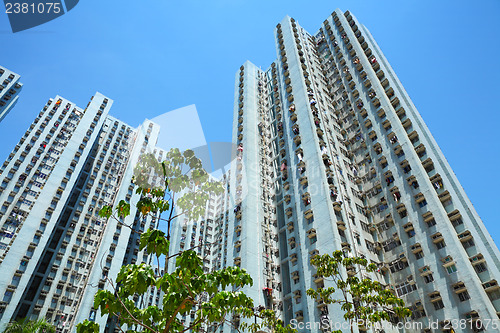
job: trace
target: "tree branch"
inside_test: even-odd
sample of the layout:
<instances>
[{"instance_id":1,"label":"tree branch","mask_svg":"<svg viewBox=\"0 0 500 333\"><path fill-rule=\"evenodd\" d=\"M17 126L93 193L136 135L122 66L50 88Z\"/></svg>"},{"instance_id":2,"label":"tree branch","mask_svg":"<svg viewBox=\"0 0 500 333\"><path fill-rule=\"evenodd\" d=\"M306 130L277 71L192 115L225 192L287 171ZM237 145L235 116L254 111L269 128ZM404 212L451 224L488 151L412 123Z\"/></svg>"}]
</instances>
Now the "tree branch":
<instances>
[{"instance_id":1,"label":"tree branch","mask_svg":"<svg viewBox=\"0 0 500 333\"><path fill-rule=\"evenodd\" d=\"M191 302L194 304L193 300L190 298L185 298L181 303L176 309L167 322L164 331L163 329L163 333L168 333L168 330L173 321L176 317L177 314L180 310L187 302Z\"/></svg>"},{"instance_id":2,"label":"tree branch","mask_svg":"<svg viewBox=\"0 0 500 333\"><path fill-rule=\"evenodd\" d=\"M119 294L112 281L109 277L106 276L106 280L108 281L115 292L116 298L120 303L132 320L134 321L141 326L142 326L145 328L146 328L152 332L158 333L160 333L137 319L131 314L129 310L123 302Z\"/></svg>"}]
</instances>

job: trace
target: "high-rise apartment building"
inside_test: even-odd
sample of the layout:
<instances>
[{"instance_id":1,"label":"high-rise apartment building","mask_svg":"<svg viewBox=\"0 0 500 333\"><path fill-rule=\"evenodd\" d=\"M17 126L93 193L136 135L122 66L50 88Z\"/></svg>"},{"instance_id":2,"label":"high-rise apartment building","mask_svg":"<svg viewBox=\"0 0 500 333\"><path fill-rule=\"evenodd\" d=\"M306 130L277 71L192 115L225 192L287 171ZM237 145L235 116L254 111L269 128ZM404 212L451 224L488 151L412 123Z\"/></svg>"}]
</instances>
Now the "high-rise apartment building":
<instances>
[{"instance_id":1,"label":"high-rise apartment building","mask_svg":"<svg viewBox=\"0 0 500 333\"><path fill-rule=\"evenodd\" d=\"M135 166L142 152L153 152L159 157L165 152L154 149L160 126L146 120L137 130L107 114L113 101L97 93L84 109L61 97L50 99L0 169L0 272L0 320L2 329L9 321L18 318L45 318L63 332L73 331L76 324L86 319L94 320L112 332L115 326L112 318L102 317L93 308L93 297L98 289L112 289L106 277L115 278L123 264L150 261L148 254L138 250L139 232L157 225L158 221L152 217L140 218L133 204L130 216L120 220L99 218L98 212L103 205L116 203L121 200L136 203L140 196L135 193L132 178ZM134 299L140 307L159 303L159 290L152 290L147 296Z\"/></svg>"},{"instance_id":2,"label":"high-rise apartment building","mask_svg":"<svg viewBox=\"0 0 500 333\"><path fill-rule=\"evenodd\" d=\"M316 275L309 259L316 254L342 250L348 255L362 256L379 266L378 272L359 276L378 280L399 295L413 311L416 332L443 332L452 320L467 321L467 329L454 328L456 332L486 331L497 332L496 326L480 327L498 319L500 312L500 290L497 280L500 276L499 252L438 146L390 65L368 30L349 13L336 10L314 35L307 32L292 18L286 17L275 29L277 60L265 71L247 61L236 74L233 138L238 148L227 182L228 206L217 215L214 238L212 270L235 264L244 268L253 276L254 285L244 290L256 303L276 310L286 323L320 323L329 320L332 324L345 322L339 306L317 303L306 296L306 289L330 286L330 282ZM217 329L226 333L232 330L228 324ZM320 332L319 325L305 331ZM365 327L355 327L354 331L364 331Z\"/></svg>"},{"instance_id":3,"label":"high-rise apartment building","mask_svg":"<svg viewBox=\"0 0 500 333\"><path fill-rule=\"evenodd\" d=\"M275 310L285 323L310 324L303 331L320 332L326 320L334 326L345 321L339 306L315 302L306 296L306 289L330 286L331 282L318 276L309 261L316 254L342 250L347 255L363 256L380 267L376 273L359 275L379 281L403 298L413 312L412 319L420 324L407 332L446 332L446 324L466 320L466 328L455 328L455 332L499 331L492 323L500 315L500 253L416 109L370 33L348 12L335 11L313 36L287 16L275 29L277 60L265 71L247 61L236 74L233 138L237 148L230 169L222 178L226 192L210 198L204 218L193 222L180 217L172 231L172 253L193 248L202 256L206 272L236 265L246 269L253 278L253 286L242 289L258 305ZM93 296L98 289L113 289L107 278L114 278L125 263L150 262L150 257L138 248L140 231L160 225L159 218L141 218L132 203L130 216L122 220L98 218L99 208L123 200L133 203L139 199L132 182L134 168L143 153L152 152L160 161L166 152L155 147L160 128L150 120L135 129L108 114L113 101L97 93L84 109L59 96L49 101L0 168L0 330L13 318L45 318L62 332L73 331L76 324L86 319L97 321L104 331L118 330L113 318L102 317L93 308ZM152 288L148 294L134 299L138 306L161 305L161 291ZM227 324L206 328L210 331L231 332L234 328ZM236 326L241 318L233 317L229 320ZM188 325L194 313L183 318ZM365 331L365 327L355 327L354 331ZM9 101L17 99L12 92ZM349 270L344 274L359 274Z\"/></svg>"},{"instance_id":4,"label":"high-rise apartment building","mask_svg":"<svg viewBox=\"0 0 500 333\"><path fill-rule=\"evenodd\" d=\"M1 122L14 106L17 102L19 97L18 95L21 90L23 85L19 81L20 77L21 76L1 66L0 67L0 120Z\"/></svg>"}]
</instances>

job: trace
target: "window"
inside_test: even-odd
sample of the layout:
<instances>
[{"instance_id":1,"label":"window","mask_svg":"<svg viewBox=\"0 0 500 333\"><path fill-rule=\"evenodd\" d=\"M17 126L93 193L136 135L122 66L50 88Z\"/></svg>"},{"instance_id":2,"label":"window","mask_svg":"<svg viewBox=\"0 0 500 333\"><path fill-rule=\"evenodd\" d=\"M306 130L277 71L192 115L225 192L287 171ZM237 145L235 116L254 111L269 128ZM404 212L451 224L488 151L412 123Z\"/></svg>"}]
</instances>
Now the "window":
<instances>
[{"instance_id":1,"label":"window","mask_svg":"<svg viewBox=\"0 0 500 333\"><path fill-rule=\"evenodd\" d=\"M426 200L425 199L421 201L418 203L418 204L420 208L422 208L426 206L427 204Z\"/></svg>"},{"instance_id":2,"label":"window","mask_svg":"<svg viewBox=\"0 0 500 333\"><path fill-rule=\"evenodd\" d=\"M456 265L454 264L451 265L446 267L446 270L448 274L451 274L456 272L457 270Z\"/></svg>"},{"instance_id":3,"label":"window","mask_svg":"<svg viewBox=\"0 0 500 333\"><path fill-rule=\"evenodd\" d=\"M488 295L491 301L496 301L494 300L500 299L500 289L498 289L492 292L489 292Z\"/></svg>"},{"instance_id":4,"label":"window","mask_svg":"<svg viewBox=\"0 0 500 333\"><path fill-rule=\"evenodd\" d=\"M361 245L360 237L359 235L355 235L355 238L358 245ZM340 231L339 229L339 235L340 233L341 229ZM343 230L342 233L344 233ZM345 235L344 236L345 238Z\"/></svg>"},{"instance_id":5,"label":"window","mask_svg":"<svg viewBox=\"0 0 500 333\"><path fill-rule=\"evenodd\" d=\"M460 218L457 219L453 221L452 220L452 224L455 228L456 227L460 225L463 224L463 220Z\"/></svg>"},{"instance_id":6,"label":"window","mask_svg":"<svg viewBox=\"0 0 500 333\"><path fill-rule=\"evenodd\" d=\"M444 308L444 302L443 304L442 300L438 300L440 301L433 302L433 303L435 310L438 310Z\"/></svg>"},{"instance_id":7,"label":"window","mask_svg":"<svg viewBox=\"0 0 500 333\"><path fill-rule=\"evenodd\" d=\"M474 240L472 239L470 239L464 242L462 242L464 248L467 249L473 246L475 246Z\"/></svg>"},{"instance_id":8,"label":"window","mask_svg":"<svg viewBox=\"0 0 500 333\"><path fill-rule=\"evenodd\" d=\"M436 221L434 219L430 219L432 220L426 222L427 226L428 227L430 228L431 227L435 225L436 225Z\"/></svg>"},{"instance_id":9,"label":"window","mask_svg":"<svg viewBox=\"0 0 500 333\"><path fill-rule=\"evenodd\" d=\"M425 283L429 283L434 281L433 276L432 274L428 274L424 276L423 277Z\"/></svg>"},{"instance_id":10,"label":"window","mask_svg":"<svg viewBox=\"0 0 500 333\"><path fill-rule=\"evenodd\" d=\"M419 309L415 306L411 306L410 309L412 312L411 318L414 320L419 319L426 316L425 310L423 308Z\"/></svg>"},{"instance_id":11,"label":"window","mask_svg":"<svg viewBox=\"0 0 500 333\"><path fill-rule=\"evenodd\" d=\"M415 234L416 234L414 229L407 231L407 234L408 238L411 238L415 236Z\"/></svg>"},{"instance_id":12,"label":"window","mask_svg":"<svg viewBox=\"0 0 500 333\"><path fill-rule=\"evenodd\" d=\"M415 253L416 260L418 260L424 257L424 255L423 251L418 251L420 252Z\"/></svg>"},{"instance_id":13,"label":"window","mask_svg":"<svg viewBox=\"0 0 500 333\"><path fill-rule=\"evenodd\" d=\"M410 293L413 291L415 291L417 288L415 284L411 284L407 281L401 284L397 285L396 286L396 290L399 297Z\"/></svg>"},{"instance_id":14,"label":"window","mask_svg":"<svg viewBox=\"0 0 500 333\"><path fill-rule=\"evenodd\" d=\"M401 241L399 240L390 239L382 243L384 251L387 252L401 245Z\"/></svg>"},{"instance_id":15,"label":"window","mask_svg":"<svg viewBox=\"0 0 500 333\"><path fill-rule=\"evenodd\" d=\"M393 273L401 270L409 266L407 261L403 261L399 260L394 262L393 262L389 264L390 271Z\"/></svg>"},{"instance_id":16,"label":"window","mask_svg":"<svg viewBox=\"0 0 500 333\"><path fill-rule=\"evenodd\" d=\"M439 249L441 249L445 247L446 245L444 241L445 240L443 240L439 241L437 244L436 242L436 247Z\"/></svg>"},{"instance_id":17,"label":"window","mask_svg":"<svg viewBox=\"0 0 500 333\"><path fill-rule=\"evenodd\" d=\"M468 291L465 291L461 292L457 294L459 298L460 301L463 302L470 299L470 295L469 295Z\"/></svg>"},{"instance_id":18,"label":"window","mask_svg":"<svg viewBox=\"0 0 500 333\"><path fill-rule=\"evenodd\" d=\"M474 266L475 270L477 273L481 273L487 271L487 267L485 263L481 263L479 264L478 264Z\"/></svg>"},{"instance_id":19,"label":"window","mask_svg":"<svg viewBox=\"0 0 500 333\"><path fill-rule=\"evenodd\" d=\"M443 207L446 207L452 204L452 200L450 199L447 200L443 202L442 203Z\"/></svg>"}]
</instances>

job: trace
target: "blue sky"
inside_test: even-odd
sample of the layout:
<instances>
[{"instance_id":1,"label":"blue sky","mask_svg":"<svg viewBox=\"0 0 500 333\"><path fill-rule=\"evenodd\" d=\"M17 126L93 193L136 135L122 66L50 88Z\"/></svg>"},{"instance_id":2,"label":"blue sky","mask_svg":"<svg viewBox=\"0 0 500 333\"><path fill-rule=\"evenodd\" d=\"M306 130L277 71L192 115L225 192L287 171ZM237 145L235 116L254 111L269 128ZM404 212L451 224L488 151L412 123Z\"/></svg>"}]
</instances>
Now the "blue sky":
<instances>
[{"instance_id":1,"label":"blue sky","mask_svg":"<svg viewBox=\"0 0 500 333\"><path fill-rule=\"evenodd\" d=\"M391 1L280 1L241 0L189 1L110 1L82 0L71 12L42 26L15 34L11 34L6 14L0 12L0 64L22 75L24 86L19 103L0 125L0 160L4 160L49 97L59 94L84 107L96 90L115 100L111 114L137 127L145 117L151 119L167 111L195 103L208 141L231 141L231 131L235 72L246 59L266 69L276 56L272 30L285 15L292 16L311 33L316 32L323 20L336 8L351 11L372 33L414 102L496 242L500 245L500 225L496 211L500 181L495 171L500 161L499 139L497 135L500 116L497 98L500 87L498 58L500 51L498 18L500 13L500 0L466 1Z\"/></svg>"}]
</instances>

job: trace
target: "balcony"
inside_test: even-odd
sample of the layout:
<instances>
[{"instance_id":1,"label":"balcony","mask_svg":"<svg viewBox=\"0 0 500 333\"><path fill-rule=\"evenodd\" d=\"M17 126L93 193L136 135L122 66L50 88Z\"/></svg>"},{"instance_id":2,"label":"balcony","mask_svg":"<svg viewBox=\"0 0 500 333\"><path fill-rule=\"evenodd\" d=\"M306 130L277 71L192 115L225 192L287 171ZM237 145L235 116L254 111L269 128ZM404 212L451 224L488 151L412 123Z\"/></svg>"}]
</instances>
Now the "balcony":
<instances>
[{"instance_id":1,"label":"balcony","mask_svg":"<svg viewBox=\"0 0 500 333\"><path fill-rule=\"evenodd\" d=\"M452 285L453 291L458 294L463 292L467 291L467 287L466 289L464 282L460 281Z\"/></svg>"},{"instance_id":2,"label":"balcony","mask_svg":"<svg viewBox=\"0 0 500 333\"><path fill-rule=\"evenodd\" d=\"M289 217L291 217L293 213L293 211L292 207L288 207L285 211L285 214Z\"/></svg>"},{"instance_id":3,"label":"balcony","mask_svg":"<svg viewBox=\"0 0 500 333\"><path fill-rule=\"evenodd\" d=\"M407 160L403 160L400 164L400 166L403 170L405 174L408 174L412 169L408 161ZM399 154L398 156L400 156Z\"/></svg>"},{"instance_id":4,"label":"balcony","mask_svg":"<svg viewBox=\"0 0 500 333\"><path fill-rule=\"evenodd\" d=\"M403 228L405 232L410 232L408 231L414 230L413 224L410 221L408 224L407 222L404 226L403 224Z\"/></svg>"},{"instance_id":5,"label":"balcony","mask_svg":"<svg viewBox=\"0 0 500 333\"><path fill-rule=\"evenodd\" d=\"M424 156L426 152L426 149L424 145L422 144L421 144L416 147L415 146L415 150L417 154L420 158Z\"/></svg>"},{"instance_id":6,"label":"balcony","mask_svg":"<svg viewBox=\"0 0 500 333\"><path fill-rule=\"evenodd\" d=\"M458 233L458 237L461 242L466 242L472 239L473 237L470 231L467 230L463 232L459 234Z\"/></svg>"},{"instance_id":7,"label":"balcony","mask_svg":"<svg viewBox=\"0 0 500 333\"><path fill-rule=\"evenodd\" d=\"M484 256L480 253L474 256L469 258L469 262L470 261L472 265L475 265L486 262Z\"/></svg>"},{"instance_id":8,"label":"balcony","mask_svg":"<svg viewBox=\"0 0 500 333\"><path fill-rule=\"evenodd\" d=\"M341 245L343 251L350 251L351 249L351 247L349 243L347 242L342 242Z\"/></svg>"},{"instance_id":9,"label":"balcony","mask_svg":"<svg viewBox=\"0 0 500 333\"><path fill-rule=\"evenodd\" d=\"M422 217L424 221L425 222L427 223L434 219L432 212L427 212L423 214L422 213Z\"/></svg>"},{"instance_id":10,"label":"balcony","mask_svg":"<svg viewBox=\"0 0 500 333\"><path fill-rule=\"evenodd\" d=\"M290 186L289 182L285 182L283 183L283 187L287 192L289 190Z\"/></svg>"},{"instance_id":11,"label":"balcony","mask_svg":"<svg viewBox=\"0 0 500 333\"><path fill-rule=\"evenodd\" d=\"M432 272L429 266L424 266L420 268L419 269L420 275L423 276L431 274Z\"/></svg>"},{"instance_id":12,"label":"balcony","mask_svg":"<svg viewBox=\"0 0 500 333\"><path fill-rule=\"evenodd\" d=\"M290 261L295 262L298 260L298 257L296 253L292 253L290 256Z\"/></svg>"},{"instance_id":13,"label":"balcony","mask_svg":"<svg viewBox=\"0 0 500 333\"><path fill-rule=\"evenodd\" d=\"M379 162L382 168L385 168L387 165L387 160L385 156L381 156L383 157L379 158Z\"/></svg>"},{"instance_id":14,"label":"balcony","mask_svg":"<svg viewBox=\"0 0 500 333\"><path fill-rule=\"evenodd\" d=\"M451 199L451 193L450 195L449 191L446 191L442 193L438 196L442 204L444 204Z\"/></svg>"},{"instance_id":15,"label":"balcony","mask_svg":"<svg viewBox=\"0 0 500 333\"><path fill-rule=\"evenodd\" d=\"M336 201L334 202L333 203L333 209L337 212L341 212L342 209L341 204L340 202Z\"/></svg>"},{"instance_id":16,"label":"balcony","mask_svg":"<svg viewBox=\"0 0 500 333\"><path fill-rule=\"evenodd\" d=\"M482 285L485 291L485 292L490 293L499 289L500 289L500 287L498 284L497 280L491 280L489 281L482 284Z\"/></svg>"},{"instance_id":17,"label":"balcony","mask_svg":"<svg viewBox=\"0 0 500 333\"><path fill-rule=\"evenodd\" d=\"M402 213L406 211L406 208L404 204L400 204L395 208L397 208L397 212L400 213Z\"/></svg>"},{"instance_id":18,"label":"balcony","mask_svg":"<svg viewBox=\"0 0 500 333\"><path fill-rule=\"evenodd\" d=\"M420 252L421 250L421 244L419 243L412 245L410 249L411 249L412 253L415 253L413 254Z\"/></svg>"},{"instance_id":19,"label":"balcony","mask_svg":"<svg viewBox=\"0 0 500 333\"><path fill-rule=\"evenodd\" d=\"M433 234L431 237L432 242L434 243L438 243L442 241L444 239L441 233L440 232Z\"/></svg>"},{"instance_id":20,"label":"balcony","mask_svg":"<svg viewBox=\"0 0 500 333\"><path fill-rule=\"evenodd\" d=\"M413 131L412 132L408 134L408 137L413 144L415 144L419 139L418 133L415 130Z\"/></svg>"},{"instance_id":21,"label":"balcony","mask_svg":"<svg viewBox=\"0 0 500 333\"><path fill-rule=\"evenodd\" d=\"M304 213L304 217L307 219L309 219L313 217L313 211L310 209L306 210Z\"/></svg>"},{"instance_id":22,"label":"balcony","mask_svg":"<svg viewBox=\"0 0 500 333\"><path fill-rule=\"evenodd\" d=\"M386 131L389 130L392 126L389 120L385 120L382 124L383 127Z\"/></svg>"},{"instance_id":23,"label":"balcony","mask_svg":"<svg viewBox=\"0 0 500 333\"><path fill-rule=\"evenodd\" d=\"M312 238L316 237L317 234L315 229L313 228L309 229L307 232L307 236L308 238Z\"/></svg>"},{"instance_id":24,"label":"balcony","mask_svg":"<svg viewBox=\"0 0 500 333\"><path fill-rule=\"evenodd\" d=\"M341 220L340 220L338 221L337 222L337 228L340 230L345 231L347 229L346 226L345 222Z\"/></svg>"},{"instance_id":25,"label":"balcony","mask_svg":"<svg viewBox=\"0 0 500 333\"><path fill-rule=\"evenodd\" d=\"M284 196L284 200L287 204L290 203L291 199L291 198L290 194L288 194Z\"/></svg>"},{"instance_id":26,"label":"balcony","mask_svg":"<svg viewBox=\"0 0 500 333\"><path fill-rule=\"evenodd\" d=\"M394 148L394 153L398 156L400 156L403 152L403 150L401 146L399 145Z\"/></svg>"},{"instance_id":27,"label":"balcony","mask_svg":"<svg viewBox=\"0 0 500 333\"><path fill-rule=\"evenodd\" d=\"M427 173L429 173L434 170L434 166L433 162L431 158L429 158L422 162L422 164L425 169Z\"/></svg>"},{"instance_id":28,"label":"balcony","mask_svg":"<svg viewBox=\"0 0 500 333\"><path fill-rule=\"evenodd\" d=\"M287 223L287 228L289 231L293 231L294 229L294 223L295 222L291 221Z\"/></svg>"},{"instance_id":29,"label":"balcony","mask_svg":"<svg viewBox=\"0 0 500 333\"><path fill-rule=\"evenodd\" d=\"M409 131L411 129L412 123L410 119L409 118L405 119L402 123L402 124L406 131Z\"/></svg>"},{"instance_id":30,"label":"balcony","mask_svg":"<svg viewBox=\"0 0 500 333\"><path fill-rule=\"evenodd\" d=\"M386 116L385 110L382 108L380 108L378 112L378 116L382 119Z\"/></svg>"},{"instance_id":31,"label":"balcony","mask_svg":"<svg viewBox=\"0 0 500 333\"><path fill-rule=\"evenodd\" d=\"M234 264L237 265L241 264L241 257L237 256L239 257L235 257L234 260Z\"/></svg>"},{"instance_id":32,"label":"balcony","mask_svg":"<svg viewBox=\"0 0 500 333\"><path fill-rule=\"evenodd\" d=\"M448 217L452 223L456 221L461 219L462 217L459 211L458 210L454 210L448 214Z\"/></svg>"},{"instance_id":33,"label":"balcony","mask_svg":"<svg viewBox=\"0 0 500 333\"><path fill-rule=\"evenodd\" d=\"M405 109L402 107L401 107L397 109L396 112L397 116L401 119L402 119L406 116Z\"/></svg>"},{"instance_id":34,"label":"balcony","mask_svg":"<svg viewBox=\"0 0 500 333\"><path fill-rule=\"evenodd\" d=\"M430 300L432 303L442 300L442 298L439 292L437 291L430 293L429 296Z\"/></svg>"},{"instance_id":35,"label":"balcony","mask_svg":"<svg viewBox=\"0 0 500 333\"><path fill-rule=\"evenodd\" d=\"M449 255L445 257L440 259L443 264L443 267L447 267L452 265L456 263L454 262L453 258Z\"/></svg>"}]
</instances>

